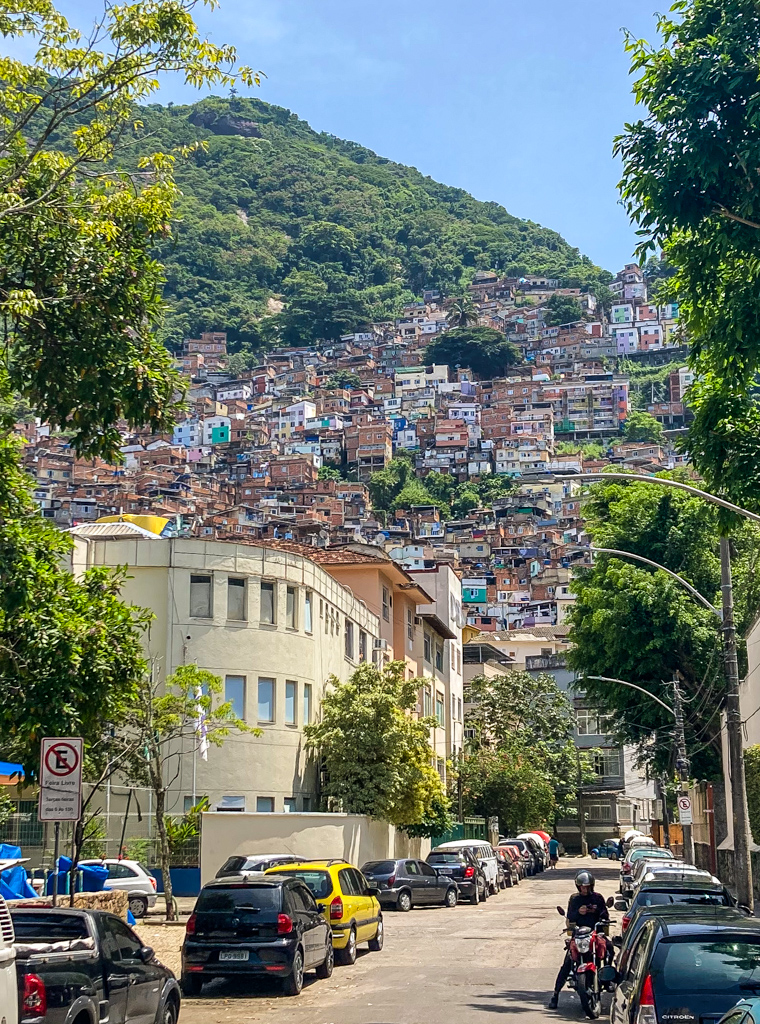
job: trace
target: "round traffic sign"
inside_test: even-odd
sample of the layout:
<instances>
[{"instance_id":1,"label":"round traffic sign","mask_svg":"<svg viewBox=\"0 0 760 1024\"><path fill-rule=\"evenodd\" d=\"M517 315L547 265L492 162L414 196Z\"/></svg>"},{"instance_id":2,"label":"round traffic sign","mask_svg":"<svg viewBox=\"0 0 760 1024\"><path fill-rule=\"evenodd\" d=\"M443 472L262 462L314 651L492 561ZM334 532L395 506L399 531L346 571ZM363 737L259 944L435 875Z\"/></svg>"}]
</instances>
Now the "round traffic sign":
<instances>
[{"instance_id":1,"label":"round traffic sign","mask_svg":"<svg viewBox=\"0 0 760 1024\"><path fill-rule=\"evenodd\" d=\"M691 804L690 797L686 796L678 796L678 805L679 809L684 810L690 810Z\"/></svg>"},{"instance_id":2,"label":"round traffic sign","mask_svg":"<svg viewBox=\"0 0 760 1024\"><path fill-rule=\"evenodd\" d=\"M79 766L79 752L72 744L62 741L50 746L45 754L45 765L47 770L56 777L63 777L73 774Z\"/></svg>"}]
</instances>

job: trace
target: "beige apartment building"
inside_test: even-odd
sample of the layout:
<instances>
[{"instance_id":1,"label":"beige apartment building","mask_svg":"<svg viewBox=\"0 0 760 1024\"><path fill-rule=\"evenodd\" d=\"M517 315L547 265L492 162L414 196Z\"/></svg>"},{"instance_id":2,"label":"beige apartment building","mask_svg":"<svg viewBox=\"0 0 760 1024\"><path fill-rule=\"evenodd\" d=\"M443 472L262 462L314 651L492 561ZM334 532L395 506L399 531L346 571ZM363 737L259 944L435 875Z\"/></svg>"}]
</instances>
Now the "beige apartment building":
<instances>
[{"instance_id":1,"label":"beige apartment building","mask_svg":"<svg viewBox=\"0 0 760 1024\"><path fill-rule=\"evenodd\" d=\"M197 539L161 538L128 522L86 524L73 530L72 570L77 574L94 565L128 567L122 595L131 604L151 609L154 618L145 644L161 680L181 665L193 663L223 678L225 695L243 720L262 731L262 736L232 735L221 748L211 747L205 761L195 748L181 754L167 810L179 814L203 795L208 795L212 808L254 811L307 811L317 809L318 767L305 751L303 727L316 717L329 676L345 680L363 660L371 660L381 635L379 617L355 594L306 555L276 548Z\"/></svg>"}]
</instances>

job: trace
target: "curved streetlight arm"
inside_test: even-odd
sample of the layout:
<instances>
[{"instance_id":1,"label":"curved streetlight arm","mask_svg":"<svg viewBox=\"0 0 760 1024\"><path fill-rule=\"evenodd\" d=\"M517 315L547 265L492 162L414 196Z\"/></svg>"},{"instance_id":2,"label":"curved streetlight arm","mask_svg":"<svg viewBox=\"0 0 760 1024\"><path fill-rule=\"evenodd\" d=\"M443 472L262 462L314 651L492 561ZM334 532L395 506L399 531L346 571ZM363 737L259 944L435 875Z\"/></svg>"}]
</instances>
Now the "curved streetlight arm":
<instances>
[{"instance_id":1,"label":"curved streetlight arm","mask_svg":"<svg viewBox=\"0 0 760 1024\"><path fill-rule=\"evenodd\" d=\"M659 563L639 555L624 550L612 549L590 546L589 551L622 556L642 562L666 573L678 582L697 600L706 608L722 621L722 612L716 608L700 593L682 577Z\"/></svg>"},{"instance_id":2,"label":"curved streetlight arm","mask_svg":"<svg viewBox=\"0 0 760 1024\"><path fill-rule=\"evenodd\" d=\"M588 675L583 678L599 681L611 682L623 685L637 690L645 694L662 706L663 708L675 717L675 711L668 705L656 696L642 687L624 680L608 677Z\"/></svg>"},{"instance_id":3,"label":"curved streetlight arm","mask_svg":"<svg viewBox=\"0 0 760 1024\"><path fill-rule=\"evenodd\" d=\"M603 481L607 479L619 479L634 482L647 482L680 489L718 505L746 518L760 522L760 516L741 507L695 487L671 479L636 474L616 473L573 474L551 474L556 480L573 480L577 481L592 480Z\"/></svg>"}]
</instances>

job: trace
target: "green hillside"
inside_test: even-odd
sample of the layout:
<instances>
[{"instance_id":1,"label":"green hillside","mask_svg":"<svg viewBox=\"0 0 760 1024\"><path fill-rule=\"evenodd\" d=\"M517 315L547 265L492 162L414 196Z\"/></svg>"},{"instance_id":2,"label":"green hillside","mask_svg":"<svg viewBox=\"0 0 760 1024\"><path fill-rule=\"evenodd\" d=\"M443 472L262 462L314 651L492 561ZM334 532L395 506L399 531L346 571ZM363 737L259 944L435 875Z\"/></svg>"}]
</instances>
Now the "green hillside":
<instances>
[{"instance_id":1,"label":"green hillside","mask_svg":"<svg viewBox=\"0 0 760 1024\"><path fill-rule=\"evenodd\" d=\"M254 99L233 97L229 99L210 98L189 106L149 106L140 112L145 128L139 152L206 140L207 149L177 163L177 179L183 193L175 235L158 252L167 272L166 296L171 306L167 339L171 344L203 330L227 330L234 349L255 347L263 341L299 344L348 332L366 321L394 315L402 303L419 295L428 285L456 295L479 267L512 273L537 272L559 277L569 285L582 286L610 277L551 230L512 216L499 204L478 202L464 191L439 184L410 167L391 162L354 143L316 132L290 111Z\"/></svg>"}]
</instances>

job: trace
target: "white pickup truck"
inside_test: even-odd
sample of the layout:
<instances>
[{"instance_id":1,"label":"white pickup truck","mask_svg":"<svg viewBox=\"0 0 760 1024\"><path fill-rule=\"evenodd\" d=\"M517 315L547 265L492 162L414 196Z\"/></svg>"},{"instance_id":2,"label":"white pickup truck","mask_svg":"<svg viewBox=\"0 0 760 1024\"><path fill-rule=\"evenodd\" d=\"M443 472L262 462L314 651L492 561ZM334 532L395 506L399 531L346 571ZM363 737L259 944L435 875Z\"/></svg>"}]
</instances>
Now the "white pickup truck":
<instances>
[{"instance_id":1,"label":"white pickup truck","mask_svg":"<svg viewBox=\"0 0 760 1024\"><path fill-rule=\"evenodd\" d=\"M15 961L14 936L14 929L8 907L0 895L0 1024L18 1024L18 1003L17 980Z\"/></svg>"}]
</instances>

